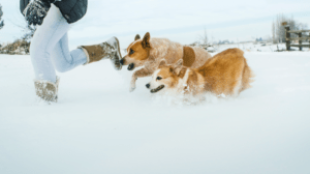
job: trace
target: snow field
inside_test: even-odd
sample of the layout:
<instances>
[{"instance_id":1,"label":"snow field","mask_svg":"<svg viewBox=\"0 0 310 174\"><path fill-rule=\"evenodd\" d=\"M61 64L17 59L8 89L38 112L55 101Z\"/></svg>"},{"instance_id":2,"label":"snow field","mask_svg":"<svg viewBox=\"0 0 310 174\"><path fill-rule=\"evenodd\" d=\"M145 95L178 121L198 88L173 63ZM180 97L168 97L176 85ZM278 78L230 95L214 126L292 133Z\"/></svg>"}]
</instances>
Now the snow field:
<instances>
[{"instance_id":1,"label":"snow field","mask_svg":"<svg viewBox=\"0 0 310 174\"><path fill-rule=\"evenodd\" d=\"M150 78L138 79L135 92L129 93L129 84L131 73L124 67L121 72L115 71L108 60L77 68L69 72L60 75L59 98L59 103L49 105L36 99L34 91L32 67L29 56L18 56L0 55L0 174L7 174L21 173L26 174L40 173L49 174L62 173L66 174L103 173L115 174L122 173L131 174L186 173L238 173L291 174L295 173L304 174L309 173L310 155L310 113L309 109L310 99L310 52L293 52L271 53L246 52L245 56L256 77L251 89L244 91L238 97L220 99L209 97L206 102L196 105L187 106L171 105L150 93L145 87Z\"/></svg>"}]
</instances>

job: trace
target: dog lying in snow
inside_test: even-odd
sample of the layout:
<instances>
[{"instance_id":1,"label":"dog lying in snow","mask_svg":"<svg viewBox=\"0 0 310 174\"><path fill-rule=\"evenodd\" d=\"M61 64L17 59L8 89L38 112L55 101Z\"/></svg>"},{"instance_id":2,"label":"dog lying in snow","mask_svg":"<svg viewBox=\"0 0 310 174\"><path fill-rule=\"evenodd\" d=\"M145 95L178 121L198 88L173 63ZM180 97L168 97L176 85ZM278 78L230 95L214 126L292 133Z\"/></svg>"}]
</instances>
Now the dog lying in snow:
<instances>
[{"instance_id":1,"label":"dog lying in snow","mask_svg":"<svg viewBox=\"0 0 310 174\"><path fill-rule=\"evenodd\" d=\"M196 95L205 92L209 91L217 95L237 95L242 91L250 87L251 79L253 76L253 74L247 63L247 62L243 55L244 53L240 49L234 48L236 49L229 49L220 53L216 55L210 59L202 66L198 68L190 68L183 66L182 60L179 60L176 64L172 65L167 64L167 61L163 59L160 62L157 70L153 74L151 83L146 85L149 89L150 87L152 94L162 90L169 90L173 92L178 92L186 94Z\"/></svg>"},{"instance_id":2,"label":"dog lying in snow","mask_svg":"<svg viewBox=\"0 0 310 174\"><path fill-rule=\"evenodd\" d=\"M135 85L137 78L151 76L158 66L158 62L162 59L166 59L167 63L171 64L176 63L179 59L183 60L183 65L187 67L197 68L204 64L211 56L208 52L201 48L195 47L183 46L179 43L173 42L167 39L157 38L151 38L150 33L146 33L142 40L139 35L136 34L135 41L130 44L127 49L127 55L120 61L122 65L129 65L127 70L133 70L138 67L144 66L142 69L138 70L133 74L131 82L130 91L134 90L136 86Z\"/></svg>"}]
</instances>

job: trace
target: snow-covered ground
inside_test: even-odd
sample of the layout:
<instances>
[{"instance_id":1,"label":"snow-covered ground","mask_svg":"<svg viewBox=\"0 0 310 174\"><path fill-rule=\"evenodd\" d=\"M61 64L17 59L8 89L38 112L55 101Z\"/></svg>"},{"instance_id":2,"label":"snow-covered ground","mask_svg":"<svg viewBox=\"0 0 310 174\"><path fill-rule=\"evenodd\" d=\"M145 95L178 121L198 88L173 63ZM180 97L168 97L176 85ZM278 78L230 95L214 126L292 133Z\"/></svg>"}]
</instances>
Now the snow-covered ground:
<instances>
[{"instance_id":1,"label":"snow-covered ground","mask_svg":"<svg viewBox=\"0 0 310 174\"><path fill-rule=\"evenodd\" d=\"M165 101L159 102L144 86L150 78L139 79L136 91L129 93L129 86L130 73L125 68L120 72L115 71L109 61L104 61L81 67L60 75L59 103L49 105L41 102L35 98L33 79L33 72L29 56L18 56L0 55L0 174L142 174L204 174L208 173L221 174L309 174L310 168L310 52L283 52L279 53L257 52L246 52L245 56L256 75L255 81L252 88L244 92L237 98L212 99L198 105L186 106L167 105Z\"/></svg>"},{"instance_id":2,"label":"snow-covered ground","mask_svg":"<svg viewBox=\"0 0 310 174\"><path fill-rule=\"evenodd\" d=\"M286 51L286 47L285 43L275 44L270 43L266 42L258 43L252 42L249 42L245 43L238 43L219 45L214 45L214 49L219 52L223 51L229 48L237 48L241 49L246 52L277 52L278 50L281 51ZM297 47L291 47L291 51L292 50L298 51L300 49ZM306 52L310 50L309 48L303 47L302 50ZM304 45L309 44L305 42Z\"/></svg>"}]
</instances>

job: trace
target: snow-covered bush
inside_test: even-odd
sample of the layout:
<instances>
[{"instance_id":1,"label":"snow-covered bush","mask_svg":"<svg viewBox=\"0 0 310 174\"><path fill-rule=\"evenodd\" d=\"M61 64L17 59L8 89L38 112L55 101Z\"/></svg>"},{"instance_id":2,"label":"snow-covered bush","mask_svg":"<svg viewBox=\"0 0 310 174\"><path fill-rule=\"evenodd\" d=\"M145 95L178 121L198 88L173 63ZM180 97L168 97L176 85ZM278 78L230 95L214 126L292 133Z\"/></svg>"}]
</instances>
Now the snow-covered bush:
<instances>
[{"instance_id":1,"label":"snow-covered bush","mask_svg":"<svg viewBox=\"0 0 310 174\"><path fill-rule=\"evenodd\" d=\"M0 54L5 54L16 55L20 55L29 54L29 52L30 42L25 41L27 40L21 39L19 39L13 42L14 43L9 43L4 45L1 47L0 48Z\"/></svg>"},{"instance_id":2,"label":"snow-covered bush","mask_svg":"<svg viewBox=\"0 0 310 174\"><path fill-rule=\"evenodd\" d=\"M25 34L23 35L21 39L18 39L11 43L3 44L2 46L0 43L0 54L20 55L29 54L30 44L31 38L32 38L34 33L36 29L36 27L33 27L28 25L24 30Z\"/></svg>"}]
</instances>

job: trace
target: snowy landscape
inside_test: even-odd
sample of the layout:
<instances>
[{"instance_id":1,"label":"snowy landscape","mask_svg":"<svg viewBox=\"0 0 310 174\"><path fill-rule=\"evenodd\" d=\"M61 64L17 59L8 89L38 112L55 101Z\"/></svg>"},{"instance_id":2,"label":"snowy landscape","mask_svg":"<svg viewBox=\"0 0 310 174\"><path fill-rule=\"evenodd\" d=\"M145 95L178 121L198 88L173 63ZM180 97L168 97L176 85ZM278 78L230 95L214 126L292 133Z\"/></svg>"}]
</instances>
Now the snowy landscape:
<instances>
[{"instance_id":1,"label":"snowy landscape","mask_svg":"<svg viewBox=\"0 0 310 174\"><path fill-rule=\"evenodd\" d=\"M144 174L173 173L216 173L273 174L277 173L286 174L306 174L310 172L310 126L310 112L309 108L310 98L310 52L269 52L245 51L245 55L256 76L252 88L245 91L235 98L219 98L212 96L208 96L205 102L195 105L175 105L149 92L144 86L151 78L139 79L136 91L129 93L129 82L131 74L124 66L123 71L115 71L110 62L106 60L98 63L80 67L65 74L60 74L59 99L57 104L47 104L39 100L35 96L33 80L33 73L30 56L20 56L0 55L0 173L7 174L21 173L25 174L42 173L46 174L65 173L110 173Z\"/></svg>"}]
</instances>

